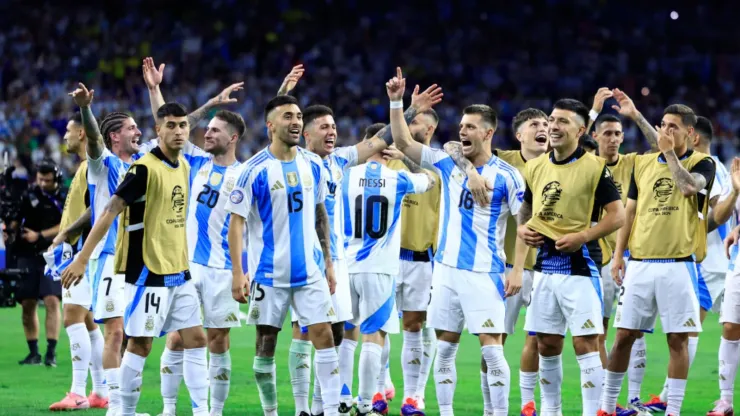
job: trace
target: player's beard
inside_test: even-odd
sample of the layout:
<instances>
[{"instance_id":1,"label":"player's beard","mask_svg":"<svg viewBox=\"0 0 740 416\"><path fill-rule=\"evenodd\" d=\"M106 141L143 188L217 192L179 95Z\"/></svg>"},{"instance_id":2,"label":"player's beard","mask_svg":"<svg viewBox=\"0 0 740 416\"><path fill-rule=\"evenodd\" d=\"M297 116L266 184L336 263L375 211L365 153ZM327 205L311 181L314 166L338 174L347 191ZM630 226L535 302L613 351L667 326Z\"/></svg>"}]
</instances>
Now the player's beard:
<instances>
[{"instance_id":1,"label":"player's beard","mask_svg":"<svg viewBox=\"0 0 740 416\"><path fill-rule=\"evenodd\" d=\"M415 142L423 144L426 144L426 139L423 133L424 132L415 132L412 136L412 138Z\"/></svg>"}]
</instances>

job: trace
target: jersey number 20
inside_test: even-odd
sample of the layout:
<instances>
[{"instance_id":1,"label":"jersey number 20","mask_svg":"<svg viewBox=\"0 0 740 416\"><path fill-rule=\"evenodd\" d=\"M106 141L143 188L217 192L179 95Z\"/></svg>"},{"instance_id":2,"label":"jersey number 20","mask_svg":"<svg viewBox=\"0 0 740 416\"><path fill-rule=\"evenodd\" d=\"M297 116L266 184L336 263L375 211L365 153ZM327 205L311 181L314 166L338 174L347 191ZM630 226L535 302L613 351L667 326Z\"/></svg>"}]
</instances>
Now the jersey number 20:
<instances>
[{"instance_id":1,"label":"jersey number 20","mask_svg":"<svg viewBox=\"0 0 740 416\"><path fill-rule=\"evenodd\" d=\"M214 208L218 201L219 197L219 191L214 189L207 185L204 185L203 190L199 194L197 198L197 202L201 204L205 204L209 208Z\"/></svg>"},{"instance_id":2,"label":"jersey number 20","mask_svg":"<svg viewBox=\"0 0 740 416\"><path fill-rule=\"evenodd\" d=\"M387 232L388 212L389 203L387 197L380 195L373 195L364 200L363 195L357 195L355 202L355 228L354 238L363 238L363 230L370 238L378 239L384 236ZM363 209L364 211L364 230L362 229L363 219ZM378 219L377 230L375 227L375 220Z\"/></svg>"}]
</instances>

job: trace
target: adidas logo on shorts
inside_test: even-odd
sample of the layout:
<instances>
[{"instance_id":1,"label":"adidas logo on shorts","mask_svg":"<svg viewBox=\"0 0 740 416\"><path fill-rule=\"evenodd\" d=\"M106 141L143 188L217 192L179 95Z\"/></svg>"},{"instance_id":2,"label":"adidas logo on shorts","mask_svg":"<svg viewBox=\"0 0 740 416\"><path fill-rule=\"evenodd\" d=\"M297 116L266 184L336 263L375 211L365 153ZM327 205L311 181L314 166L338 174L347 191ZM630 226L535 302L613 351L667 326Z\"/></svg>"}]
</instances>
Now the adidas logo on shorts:
<instances>
[{"instance_id":1,"label":"adidas logo on shorts","mask_svg":"<svg viewBox=\"0 0 740 416\"><path fill-rule=\"evenodd\" d=\"M238 322L238 320L236 316L232 313L230 313L225 320L227 322Z\"/></svg>"},{"instance_id":2,"label":"adidas logo on shorts","mask_svg":"<svg viewBox=\"0 0 740 416\"><path fill-rule=\"evenodd\" d=\"M696 327L696 325L692 318L689 318L683 325L683 327Z\"/></svg>"},{"instance_id":3,"label":"adidas logo on shorts","mask_svg":"<svg viewBox=\"0 0 740 416\"><path fill-rule=\"evenodd\" d=\"M589 318L583 325L581 328L582 329L591 329L595 328L595 326L591 320Z\"/></svg>"},{"instance_id":4,"label":"adidas logo on shorts","mask_svg":"<svg viewBox=\"0 0 740 416\"><path fill-rule=\"evenodd\" d=\"M482 326L484 328L494 328L495 326L491 319L487 319Z\"/></svg>"}]
</instances>

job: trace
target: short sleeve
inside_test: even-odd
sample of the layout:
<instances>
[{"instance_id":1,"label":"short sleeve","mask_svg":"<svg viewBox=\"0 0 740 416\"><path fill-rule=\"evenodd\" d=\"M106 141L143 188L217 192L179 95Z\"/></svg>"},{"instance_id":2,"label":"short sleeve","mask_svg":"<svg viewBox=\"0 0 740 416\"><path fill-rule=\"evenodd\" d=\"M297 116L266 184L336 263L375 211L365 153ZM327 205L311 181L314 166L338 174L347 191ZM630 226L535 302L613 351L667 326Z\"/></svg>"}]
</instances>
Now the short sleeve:
<instances>
[{"instance_id":1,"label":"short sleeve","mask_svg":"<svg viewBox=\"0 0 740 416\"><path fill-rule=\"evenodd\" d=\"M634 172L634 168L633 170L630 177L630 183L628 191L628 199L637 200L638 196L638 192L637 185L635 179Z\"/></svg>"},{"instance_id":2,"label":"short sleeve","mask_svg":"<svg viewBox=\"0 0 740 416\"><path fill-rule=\"evenodd\" d=\"M404 194L414 194L425 193L429 188L430 183L428 175L424 173L419 173L417 174L404 172L403 170L398 172L398 178L403 184Z\"/></svg>"},{"instance_id":3,"label":"short sleeve","mask_svg":"<svg viewBox=\"0 0 740 416\"><path fill-rule=\"evenodd\" d=\"M127 205L131 205L146 194L148 170L146 166L135 164L130 167L121 183L116 190L115 194L124 200Z\"/></svg>"},{"instance_id":4,"label":"short sleeve","mask_svg":"<svg viewBox=\"0 0 740 416\"><path fill-rule=\"evenodd\" d=\"M200 169L203 165L212 159L213 155L196 146L191 142L187 141L182 151L182 155L190 165L192 170L196 171Z\"/></svg>"},{"instance_id":5,"label":"short sleeve","mask_svg":"<svg viewBox=\"0 0 740 416\"><path fill-rule=\"evenodd\" d=\"M615 184L611 173L607 166L603 167L595 193L595 205L599 207L603 207L614 201L621 200L621 197Z\"/></svg>"},{"instance_id":6,"label":"short sleeve","mask_svg":"<svg viewBox=\"0 0 740 416\"><path fill-rule=\"evenodd\" d=\"M521 175L515 168L510 173L506 175L507 193L507 201L510 210L513 215L517 214L524 200L524 196L526 188L523 177Z\"/></svg>"},{"instance_id":7,"label":"short sleeve","mask_svg":"<svg viewBox=\"0 0 740 416\"><path fill-rule=\"evenodd\" d=\"M434 149L428 146L423 145L422 149L421 158L421 163L423 168L436 170L437 171L441 171L440 167L447 162L453 166L454 164L451 157L447 153L442 150L438 149Z\"/></svg>"},{"instance_id":8,"label":"short sleeve","mask_svg":"<svg viewBox=\"0 0 740 416\"><path fill-rule=\"evenodd\" d=\"M335 149L332 155L335 159L340 168L343 170L347 169L356 165L358 161L358 152L356 144L355 146L343 147Z\"/></svg>"},{"instance_id":9,"label":"short sleeve","mask_svg":"<svg viewBox=\"0 0 740 416\"><path fill-rule=\"evenodd\" d=\"M255 193L255 178L253 177L255 169L245 163L240 173L235 186L231 192L228 200L225 205L225 211L236 214L246 219L252 204ZM267 172L263 170L259 173L264 174Z\"/></svg>"},{"instance_id":10,"label":"short sleeve","mask_svg":"<svg viewBox=\"0 0 740 416\"><path fill-rule=\"evenodd\" d=\"M690 171L692 173L698 173L702 175L706 180L707 186L712 183L716 172L716 167L714 161L708 157L698 162Z\"/></svg>"},{"instance_id":11,"label":"short sleeve","mask_svg":"<svg viewBox=\"0 0 740 416\"><path fill-rule=\"evenodd\" d=\"M115 156L105 147L100 156L96 160L87 155L88 167L88 182L91 184L97 184L99 179L104 173L108 163L107 159Z\"/></svg>"}]
</instances>

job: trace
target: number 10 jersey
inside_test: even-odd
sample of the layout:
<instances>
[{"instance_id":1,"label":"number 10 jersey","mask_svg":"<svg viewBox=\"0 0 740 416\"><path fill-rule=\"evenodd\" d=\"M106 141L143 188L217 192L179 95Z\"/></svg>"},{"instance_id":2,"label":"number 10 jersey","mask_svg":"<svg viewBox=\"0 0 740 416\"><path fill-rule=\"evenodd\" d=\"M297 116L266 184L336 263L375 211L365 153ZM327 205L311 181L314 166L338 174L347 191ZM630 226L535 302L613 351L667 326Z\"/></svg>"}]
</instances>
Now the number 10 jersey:
<instances>
[{"instance_id":1,"label":"number 10 jersey","mask_svg":"<svg viewBox=\"0 0 740 416\"><path fill-rule=\"evenodd\" d=\"M399 271L401 207L405 194L414 194L426 192L429 187L429 179L426 174L412 174L402 171L395 171L376 162L371 162L350 168L344 177L342 185L342 196L344 200L344 231L346 242L346 257L349 274L364 273L375 273L397 275Z\"/></svg>"}]
</instances>

